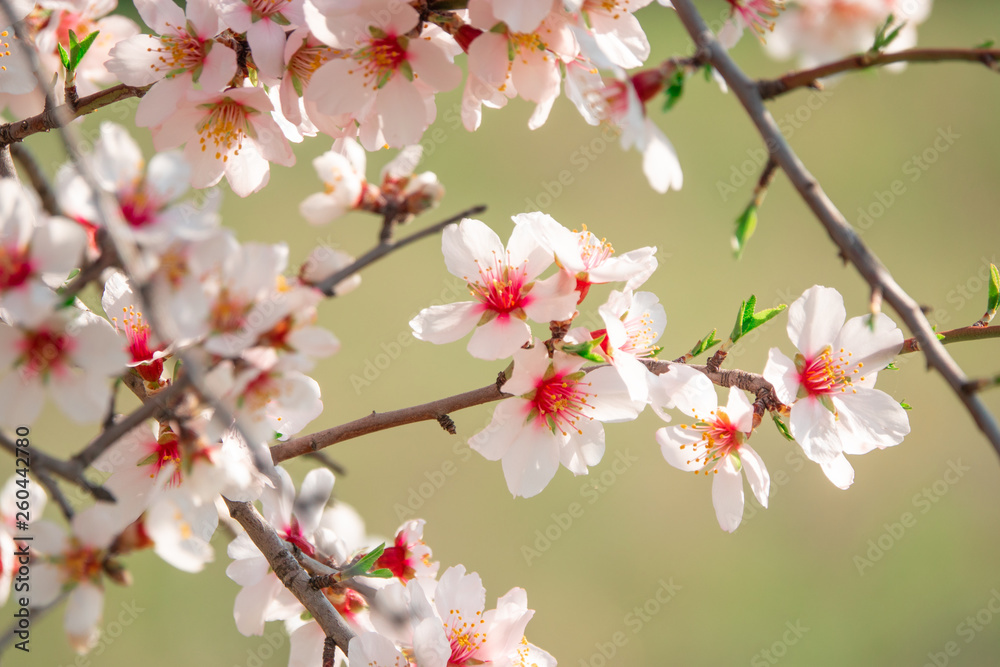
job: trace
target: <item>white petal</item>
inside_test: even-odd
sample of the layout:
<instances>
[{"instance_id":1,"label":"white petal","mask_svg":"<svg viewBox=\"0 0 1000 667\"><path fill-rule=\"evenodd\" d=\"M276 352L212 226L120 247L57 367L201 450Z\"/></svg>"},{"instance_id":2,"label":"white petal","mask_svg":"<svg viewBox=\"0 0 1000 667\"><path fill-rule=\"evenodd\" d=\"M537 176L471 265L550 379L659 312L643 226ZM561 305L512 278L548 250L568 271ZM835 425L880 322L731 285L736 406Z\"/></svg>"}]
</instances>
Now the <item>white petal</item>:
<instances>
[{"instance_id":1,"label":"white petal","mask_svg":"<svg viewBox=\"0 0 1000 667\"><path fill-rule=\"evenodd\" d=\"M482 311L482 304L469 301L430 307L422 310L409 324L413 331L416 338L438 344L453 342L463 337L475 328L480 318Z\"/></svg>"},{"instance_id":2,"label":"white petal","mask_svg":"<svg viewBox=\"0 0 1000 667\"><path fill-rule=\"evenodd\" d=\"M836 289L819 286L812 286L788 308L788 319L787 331L790 339L805 357L811 358L817 355L824 347L833 343L844 324L846 313L842 297Z\"/></svg>"},{"instance_id":3,"label":"white petal","mask_svg":"<svg viewBox=\"0 0 1000 667\"><path fill-rule=\"evenodd\" d=\"M713 475L712 496L717 518L721 528L728 532L733 532L741 524L744 506L743 477L734 467L731 457L727 457L715 468L717 472Z\"/></svg>"}]
</instances>

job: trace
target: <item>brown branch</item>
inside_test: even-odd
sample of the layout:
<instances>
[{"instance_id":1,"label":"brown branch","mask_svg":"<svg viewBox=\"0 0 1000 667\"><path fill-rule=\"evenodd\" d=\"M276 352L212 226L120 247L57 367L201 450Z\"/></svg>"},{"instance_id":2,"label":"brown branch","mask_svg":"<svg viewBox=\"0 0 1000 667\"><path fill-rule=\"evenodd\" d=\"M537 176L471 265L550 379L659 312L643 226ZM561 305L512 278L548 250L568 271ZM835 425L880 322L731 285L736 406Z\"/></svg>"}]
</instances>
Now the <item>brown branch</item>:
<instances>
[{"instance_id":1,"label":"brown branch","mask_svg":"<svg viewBox=\"0 0 1000 667\"><path fill-rule=\"evenodd\" d=\"M995 325L993 326L971 326L940 332L939 335L943 337L940 340L941 344L946 344L994 338L1000 338L1000 326ZM904 340L902 348L899 354L905 354L915 352L921 349L916 338L909 338Z\"/></svg>"},{"instance_id":2,"label":"brown branch","mask_svg":"<svg viewBox=\"0 0 1000 667\"><path fill-rule=\"evenodd\" d=\"M282 583L303 605L317 622L327 638L331 639L347 655L349 642L355 635L354 631L349 627L322 591L314 588L310 583L310 576L300 565L286 544L250 502L237 502L223 498L229 510L230 516L240 524L271 566L274 573Z\"/></svg>"},{"instance_id":3,"label":"brown branch","mask_svg":"<svg viewBox=\"0 0 1000 667\"><path fill-rule=\"evenodd\" d=\"M824 227L844 258L854 264L872 288L880 288L886 300L914 334L930 366L941 373L995 449L1000 454L1000 428L992 415L974 393L969 392L966 387L968 380L964 373L944 349L919 306L896 282L888 270L861 240L793 151L764 105L759 86L740 69L706 26L691 0L675 0L673 4L678 15L700 52L704 52L742 104L777 163L788 176L796 190Z\"/></svg>"},{"instance_id":4,"label":"brown branch","mask_svg":"<svg viewBox=\"0 0 1000 667\"><path fill-rule=\"evenodd\" d=\"M51 456L36 448L31 448L30 453L31 468L35 473L42 472L49 473L81 487L91 494L95 499L110 502L115 502L114 496L102 486L94 484L84 477L82 468L72 461L64 461ZM5 449L13 455L17 455L16 445L4 434L0 433L0 448Z\"/></svg>"},{"instance_id":5,"label":"brown branch","mask_svg":"<svg viewBox=\"0 0 1000 667\"><path fill-rule=\"evenodd\" d=\"M336 272L314 286L328 296L336 296L335 287L342 281L373 262L390 253L425 237L438 233L448 225L459 221L466 217L479 214L486 210L486 205L480 205L468 209L395 242L391 240L381 242L371 250L348 266Z\"/></svg>"},{"instance_id":6,"label":"brown branch","mask_svg":"<svg viewBox=\"0 0 1000 667\"><path fill-rule=\"evenodd\" d=\"M367 416L351 422L308 435L292 439L275 445L270 448L272 460L276 464L288 459L313 452L343 441L390 428L421 421L437 420L440 416L458 410L502 399L510 396L501 392L495 382L485 387L420 405L388 412L380 413L373 412Z\"/></svg>"},{"instance_id":7,"label":"brown branch","mask_svg":"<svg viewBox=\"0 0 1000 667\"><path fill-rule=\"evenodd\" d=\"M62 211L55 194L45 174L31 152L26 149L23 144L16 143L9 146L10 154L19 165L33 188L39 196L43 209L50 215L62 215Z\"/></svg>"},{"instance_id":8,"label":"brown branch","mask_svg":"<svg viewBox=\"0 0 1000 667\"><path fill-rule=\"evenodd\" d=\"M761 98L765 100L772 99L795 89L806 87L817 87L817 80L841 73L902 62L922 63L952 61L977 62L997 71L997 62L1000 58L1000 49L921 48L914 48L891 53L881 52L869 52L857 54L812 68L804 70L794 71L772 80L761 80L756 83Z\"/></svg>"},{"instance_id":9,"label":"brown branch","mask_svg":"<svg viewBox=\"0 0 1000 667\"><path fill-rule=\"evenodd\" d=\"M0 125L0 147L21 141L30 136L62 127L74 119L91 113L116 102L134 97L141 98L152 85L137 87L120 84L78 99L75 111L66 105L50 108L37 115L22 120Z\"/></svg>"}]
</instances>

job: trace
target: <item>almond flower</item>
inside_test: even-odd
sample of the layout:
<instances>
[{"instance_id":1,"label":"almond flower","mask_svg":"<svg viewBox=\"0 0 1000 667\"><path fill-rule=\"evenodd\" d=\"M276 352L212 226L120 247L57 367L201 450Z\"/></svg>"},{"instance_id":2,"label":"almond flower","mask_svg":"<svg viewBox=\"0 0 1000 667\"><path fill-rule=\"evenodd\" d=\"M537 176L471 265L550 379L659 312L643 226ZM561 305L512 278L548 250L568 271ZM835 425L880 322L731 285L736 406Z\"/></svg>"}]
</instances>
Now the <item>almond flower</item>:
<instances>
[{"instance_id":1,"label":"almond flower","mask_svg":"<svg viewBox=\"0 0 1000 667\"><path fill-rule=\"evenodd\" d=\"M490 360L508 357L532 339L526 319L544 323L570 318L575 311L578 295L573 281L563 271L541 281L535 280L553 261L553 255L540 245L528 227L521 225L516 226L505 249L495 232L478 220L465 219L458 225L449 225L443 232L442 248L448 271L466 281L475 300L425 308L409 323L418 339L440 344L456 341L475 329L467 349L474 357Z\"/></svg>"},{"instance_id":2,"label":"almond flower","mask_svg":"<svg viewBox=\"0 0 1000 667\"><path fill-rule=\"evenodd\" d=\"M778 399L791 406L790 431L808 458L821 464L826 475L838 487L847 489L853 481L854 471L843 454L857 455L899 444L910 430L906 411L889 395L873 388L879 371L886 367L901 348L904 335L885 314L859 316L845 321L846 313L842 296L833 288L813 286L789 307L788 335L799 351L794 360L772 347L763 375L774 386Z\"/></svg>"},{"instance_id":3,"label":"almond flower","mask_svg":"<svg viewBox=\"0 0 1000 667\"><path fill-rule=\"evenodd\" d=\"M549 358L544 345L537 338L533 348L515 351L513 375L503 386L503 392L516 396L500 403L496 408L490 425L470 440L469 445L489 460L501 460L509 489L514 496L530 497L540 493L553 477L560 463L576 475L587 474L589 467L601 462L605 449L603 422L628 421L636 417L642 404L631 399L627 388L614 368L605 367L586 373L581 370L585 362L583 358L557 351Z\"/></svg>"},{"instance_id":4,"label":"almond flower","mask_svg":"<svg viewBox=\"0 0 1000 667\"><path fill-rule=\"evenodd\" d=\"M666 462L680 470L713 475L712 496L718 522L723 530L733 533L741 522L744 507L743 472L761 506L767 507L770 484L769 475L760 456L745 442L752 430L753 408L742 390L731 386L727 406L719 407L715 388L707 377L694 371L697 375L689 379L688 391L676 396L675 405L683 412L697 419L696 423L661 428L655 434Z\"/></svg>"},{"instance_id":5,"label":"almond flower","mask_svg":"<svg viewBox=\"0 0 1000 667\"><path fill-rule=\"evenodd\" d=\"M287 140L270 114L274 106L262 88L234 88L221 93L206 91L191 91L173 114L160 125L152 128L154 144L159 151L185 144L184 155L192 167L191 186L201 188L216 185L224 175L236 194L244 197L263 188L269 180L269 162L293 167L295 157Z\"/></svg>"}]
</instances>

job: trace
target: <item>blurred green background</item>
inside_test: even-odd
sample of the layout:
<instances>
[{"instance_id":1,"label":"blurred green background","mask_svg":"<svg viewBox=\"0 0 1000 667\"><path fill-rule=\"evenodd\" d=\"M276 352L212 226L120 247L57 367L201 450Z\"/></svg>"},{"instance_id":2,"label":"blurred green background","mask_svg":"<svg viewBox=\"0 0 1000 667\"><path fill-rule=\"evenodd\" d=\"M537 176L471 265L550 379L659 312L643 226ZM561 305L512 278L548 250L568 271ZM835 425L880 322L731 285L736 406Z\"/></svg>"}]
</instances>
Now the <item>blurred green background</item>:
<instances>
[{"instance_id":1,"label":"blurred green background","mask_svg":"<svg viewBox=\"0 0 1000 667\"><path fill-rule=\"evenodd\" d=\"M772 474L770 508L764 511L748 496L744 524L731 536L716 525L708 480L667 466L652 435L662 423L650 413L629 424L608 426L606 459L585 478L562 469L539 497L511 500L500 466L468 450L465 441L490 421L491 405L456 413L457 438L428 422L345 442L327 451L349 471L337 481L335 496L360 510L371 533L391 536L404 517L426 518L425 538L444 568L460 563L481 574L491 601L520 585L536 612L526 635L569 667L613 665L995 665L1000 659L1000 469L998 458L944 382L914 354L880 376L879 387L911 405L912 434L899 447L852 459L857 479L850 491L840 491L766 423L752 441ZM502 112L486 110L482 129L470 135L456 122L460 91L438 97L439 122L427 135L422 169L436 171L449 192L440 209L413 223L413 229L481 202L490 207L481 217L506 240L510 216L538 205L568 227L586 226L622 251L656 244L661 267L647 284L668 310L664 357L677 357L714 326L727 333L740 300L754 293L763 307L792 301L814 283L841 290L851 316L865 312L869 291L854 269L843 265L829 239L779 173L764 205L758 230L741 262L733 261L729 243L733 222L749 199L762 161L759 140L736 100L713 84L692 78L680 104L667 115L650 111L677 149L686 176L683 191L657 196L643 180L638 152L624 152L582 121L568 100L560 99L543 129L528 132L529 105L517 102ZM998 227L1000 134L996 129L1000 84L995 73L971 64L914 65L901 74L876 71L849 74L820 94L801 90L770 105L796 151L850 221L866 226L863 237L942 330L970 324L985 310L987 265L1000 254ZM326 409L310 430L480 387L492 381L505 364L473 360L460 343L438 347L409 338L408 319L432 301L461 299L462 287L445 269L437 240L426 240L367 269L361 289L323 305L319 319L342 339L343 351L317 366ZM158 667L181 664L244 666L286 664L289 641L277 623L264 637L242 638L231 619L237 586L225 577L225 542L219 535L215 562L196 576L170 569L150 552L126 559L136 584L108 590L105 639L98 651L77 660L63 636L61 609L34 623L30 655L8 649L3 664ZM331 143L321 136L299 145L296 169L274 168L265 193L242 201L227 193L225 220L243 240L288 241L294 263L321 242L361 255L375 240L377 222L354 214L323 228L311 228L297 215L298 202L321 186L309 163ZM1000 5L987 1L938 4L918 35L923 46L971 46L1000 35ZM672 12L655 5L640 13L654 49L650 63L689 52L689 42ZM789 352L784 315L735 349L726 365L759 372L772 345ZM36 445L65 456L92 436L52 412L32 429ZM984 342L948 348L972 377L998 373L996 343ZM748 35L733 53L752 76L776 76L793 65L769 60ZM114 108L85 121L84 133L125 114ZM35 137L27 146L56 154L52 137ZM130 608L138 618L124 629L111 623ZM370 155L370 177L393 154ZM1000 391L983 394L994 413L1000 412ZM701 3L705 15L718 16L724 2ZM596 310L607 290L596 292L583 306ZM309 466L296 461L289 466L298 479ZM149 148L146 129L134 135Z\"/></svg>"}]
</instances>

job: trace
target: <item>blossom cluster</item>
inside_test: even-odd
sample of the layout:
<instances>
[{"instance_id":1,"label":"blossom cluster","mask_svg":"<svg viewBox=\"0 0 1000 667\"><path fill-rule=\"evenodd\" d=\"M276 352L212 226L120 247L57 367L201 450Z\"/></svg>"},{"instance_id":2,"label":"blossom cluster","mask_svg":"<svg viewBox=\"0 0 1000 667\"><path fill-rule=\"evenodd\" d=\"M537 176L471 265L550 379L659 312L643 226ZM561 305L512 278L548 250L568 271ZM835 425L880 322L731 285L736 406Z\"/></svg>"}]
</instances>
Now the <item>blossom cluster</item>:
<instances>
[{"instance_id":1,"label":"blossom cluster","mask_svg":"<svg viewBox=\"0 0 1000 667\"><path fill-rule=\"evenodd\" d=\"M447 270L467 282L472 300L426 308L410 323L416 337L435 343L450 343L472 333L467 346L470 355L484 360L514 359L501 390L512 397L498 404L491 424L468 443L488 460L501 460L509 491L515 496L533 497L546 487L561 465L577 475L585 474L605 456L604 422L632 421L647 404L668 421L667 409L675 409L695 419L694 423L660 428L655 435L667 462L678 469L714 475L713 500L721 528L732 532L740 524L744 506L742 472L761 505L767 506L770 482L762 457L747 443L766 409L789 418L788 432L837 487L848 488L855 474L844 454L856 455L898 444L910 430L902 405L873 387L878 372L886 367L904 343L902 333L886 315L868 315L846 320L842 297L833 288L812 287L789 308L788 335L799 351L793 362L776 347L771 352L759 386L771 386L777 405L752 404L743 390L731 385L726 405L721 406L709 375L684 363L655 361L666 324L665 309L654 294L638 290L657 267L656 248L646 247L616 256L611 245L588 230L572 232L544 213L514 215L515 228L505 248L498 236L479 220L467 219L444 230L442 248ZM624 283L622 291L613 290L598 310L598 327L573 326L593 284ZM547 325L552 336L545 341L534 336L529 321ZM557 269L546 278L541 277L553 264ZM600 363L599 367L584 368L587 361Z\"/></svg>"}]
</instances>

